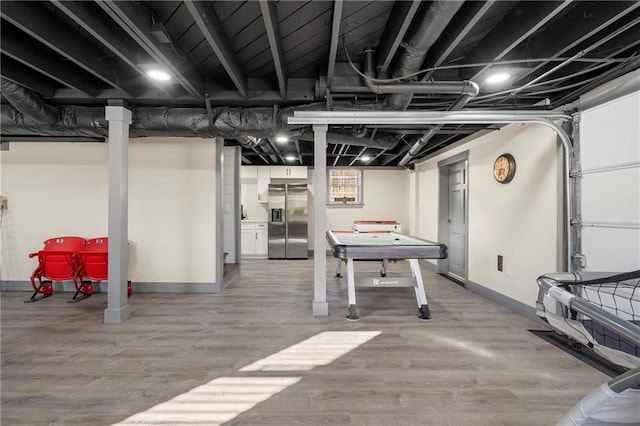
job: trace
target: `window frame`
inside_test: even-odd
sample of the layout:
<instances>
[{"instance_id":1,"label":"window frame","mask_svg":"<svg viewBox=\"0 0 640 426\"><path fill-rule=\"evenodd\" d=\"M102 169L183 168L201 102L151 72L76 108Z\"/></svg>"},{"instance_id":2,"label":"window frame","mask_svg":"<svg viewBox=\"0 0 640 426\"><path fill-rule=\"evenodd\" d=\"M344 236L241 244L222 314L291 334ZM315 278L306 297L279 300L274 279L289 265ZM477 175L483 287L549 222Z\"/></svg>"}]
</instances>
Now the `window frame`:
<instances>
[{"instance_id":1,"label":"window frame","mask_svg":"<svg viewBox=\"0 0 640 426\"><path fill-rule=\"evenodd\" d=\"M363 198L363 189L364 171L362 168L346 167L327 167L326 188L327 192L326 203L327 207L358 207L364 205ZM355 201L337 201L332 198L331 194L332 184L331 186L332 176L332 171L336 170L353 171L357 173L358 177L357 194Z\"/></svg>"}]
</instances>

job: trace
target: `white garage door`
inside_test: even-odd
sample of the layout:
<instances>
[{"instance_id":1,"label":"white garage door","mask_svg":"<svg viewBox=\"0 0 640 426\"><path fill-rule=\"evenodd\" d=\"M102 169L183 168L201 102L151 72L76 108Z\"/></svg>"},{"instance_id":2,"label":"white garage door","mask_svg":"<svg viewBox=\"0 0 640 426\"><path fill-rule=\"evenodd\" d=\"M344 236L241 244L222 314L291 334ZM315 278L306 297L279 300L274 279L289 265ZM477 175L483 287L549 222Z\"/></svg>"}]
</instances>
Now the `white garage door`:
<instances>
[{"instance_id":1,"label":"white garage door","mask_svg":"<svg viewBox=\"0 0 640 426\"><path fill-rule=\"evenodd\" d=\"M581 114L580 127L580 159L583 172L582 187L582 252L586 258L586 271L628 271L640 269L640 91L588 110Z\"/></svg>"}]
</instances>

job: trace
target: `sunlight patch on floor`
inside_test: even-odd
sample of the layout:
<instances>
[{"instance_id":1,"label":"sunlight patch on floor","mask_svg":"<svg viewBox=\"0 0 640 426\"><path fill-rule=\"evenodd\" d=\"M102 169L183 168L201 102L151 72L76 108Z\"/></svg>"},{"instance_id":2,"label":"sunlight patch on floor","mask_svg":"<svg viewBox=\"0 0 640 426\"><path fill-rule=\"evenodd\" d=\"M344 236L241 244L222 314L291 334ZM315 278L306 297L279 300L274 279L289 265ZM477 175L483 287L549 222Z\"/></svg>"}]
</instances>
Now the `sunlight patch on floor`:
<instances>
[{"instance_id":1,"label":"sunlight patch on floor","mask_svg":"<svg viewBox=\"0 0 640 426\"><path fill-rule=\"evenodd\" d=\"M303 377L220 377L165 402L129 417L113 426L199 424L212 426L219 425L229 421L299 381ZM309 370L317 366L326 365L346 354L379 335L380 331L366 332L323 332L240 369L240 371L300 371Z\"/></svg>"},{"instance_id":2,"label":"sunlight patch on floor","mask_svg":"<svg viewBox=\"0 0 640 426\"><path fill-rule=\"evenodd\" d=\"M113 426L146 425L204 424L213 426L222 424L249 410L253 407L301 380L301 377L221 377L195 388L168 401L157 405L145 411L134 415Z\"/></svg>"},{"instance_id":3,"label":"sunlight patch on floor","mask_svg":"<svg viewBox=\"0 0 640 426\"><path fill-rule=\"evenodd\" d=\"M465 350L477 355L490 358L494 357L494 354L482 348L477 344L465 341L438 335L433 334L429 336L439 343Z\"/></svg>"},{"instance_id":4,"label":"sunlight patch on floor","mask_svg":"<svg viewBox=\"0 0 640 426\"><path fill-rule=\"evenodd\" d=\"M310 370L318 366L326 365L346 354L379 335L381 331L365 331L361 332L323 332L301 342L284 349L274 354L241 368L240 371L299 371Z\"/></svg>"}]
</instances>

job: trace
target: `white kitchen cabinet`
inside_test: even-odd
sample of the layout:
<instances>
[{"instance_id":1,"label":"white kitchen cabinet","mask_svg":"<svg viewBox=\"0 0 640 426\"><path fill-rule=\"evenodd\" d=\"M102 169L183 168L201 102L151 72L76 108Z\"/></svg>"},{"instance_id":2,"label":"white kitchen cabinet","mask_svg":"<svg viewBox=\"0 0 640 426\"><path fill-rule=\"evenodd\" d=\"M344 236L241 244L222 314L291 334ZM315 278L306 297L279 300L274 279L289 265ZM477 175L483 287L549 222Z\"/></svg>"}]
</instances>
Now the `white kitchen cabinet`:
<instances>
[{"instance_id":1,"label":"white kitchen cabinet","mask_svg":"<svg viewBox=\"0 0 640 426\"><path fill-rule=\"evenodd\" d=\"M244 220L241 224L241 254L243 258L267 258L268 253L267 222L256 221L246 222Z\"/></svg>"},{"instance_id":2,"label":"white kitchen cabinet","mask_svg":"<svg viewBox=\"0 0 640 426\"><path fill-rule=\"evenodd\" d=\"M256 224L255 235L255 254L262 256L267 257L268 253L267 223L262 223L260 224Z\"/></svg>"},{"instance_id":3,"label":"white kitchen cabinet","mask_svg":"<svg viewBox=\"0 0 640 426\"><path fill-rule=\"evenodd\" d=\"M307 167L301 166L252 166L243 166L242 180L246 183L256 182L256 198L258 203L268 203L268 187L272 179L307 179Z\"/></svg>"},{"instance_id":4,"label":"white kitchen cabinet","mask_svg":"<svg viewBox=\"0 0 640 426\"><path fill-rule=\"evenodd\" d=\"M270 167L257 167L257 201L260 203L268 203L268 186L270 182Z\"/></svg>"},{"instance_id":5,"label":"white kitchen cabinet","mask_svg":"<svg viewBox=\"0 0 640 426\"><path fill-rule=\"evenodd\" d=\"M250 227L243 224L241 228L241 253L244 258L244 254L255 254L255 232L252 226Z\"/></svg>"},{"instance_id":6,"label":"white kitchen cabinet","mask_svg":"<svg viewBox=\"0 0 640 426\"><path fill-rule=\"evenodd\" d=\"M258 167L256 166L241 166L240 169L241 179L249 180L256 179L257 177L257 171Z\"/></svg>"},{"instance_id":7,"label":"white kitchen cabinet","mask_svg":"<svg viewBox=\"0 0 640 426\"><path fill-rule=\"evenodd\" d=\"M307 167L301 166L270 166L271 179L272 178L297 179L307 179Z\"/></svg>"}]
</instances>

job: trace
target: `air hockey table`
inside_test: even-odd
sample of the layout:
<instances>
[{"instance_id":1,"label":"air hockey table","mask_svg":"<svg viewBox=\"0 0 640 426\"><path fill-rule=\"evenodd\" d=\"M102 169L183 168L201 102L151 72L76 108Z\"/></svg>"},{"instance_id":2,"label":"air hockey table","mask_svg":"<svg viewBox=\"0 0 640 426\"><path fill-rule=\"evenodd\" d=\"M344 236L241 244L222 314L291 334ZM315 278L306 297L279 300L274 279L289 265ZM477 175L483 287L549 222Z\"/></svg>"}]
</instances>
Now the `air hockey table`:
<instances>
[{"instance_id":1,"label":"air hockey table","mask_svg":"<svg viewBox=\"0 0 640 426\"><path fill-rule=\"evenodd\" d=\"M391 231L399 233L402 233L402 227L400 223L394 220L355 220L352 225L352 231L365 232ZM385 278L388 265L388 259L370 259L373 260L381 260L381 270L380 275ZM342 276L342 264L345 260L338 258L336 264L336 277L341 278Z\"/></svg>"},{"instance_id":2,"label":"air hockey table","mask_svg":"<svg viewBox=\"0 0 640 426\"><path fill-rule=\"evenodd\" d=\"M390 231L365 232L353 231L327 231L326 238L335 257L347 262L348 303L349 313L346 319L354 321L359 320L356 301L356 287L413 287L415 291L420 320L427 321L431 319L428 303L420 271L419 259L443 259L447 257L447 247L442 244ZM370 277L355 279L354 261L363 260L383 260L408 260L411 268L412 278L404 277Z\"/></svg>"}]
</instances>

